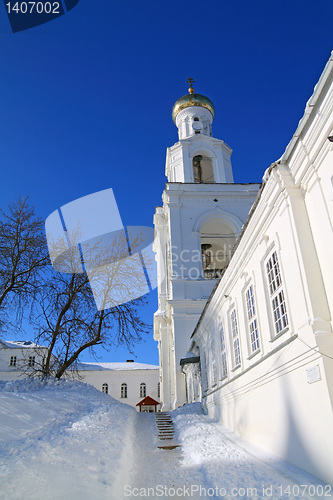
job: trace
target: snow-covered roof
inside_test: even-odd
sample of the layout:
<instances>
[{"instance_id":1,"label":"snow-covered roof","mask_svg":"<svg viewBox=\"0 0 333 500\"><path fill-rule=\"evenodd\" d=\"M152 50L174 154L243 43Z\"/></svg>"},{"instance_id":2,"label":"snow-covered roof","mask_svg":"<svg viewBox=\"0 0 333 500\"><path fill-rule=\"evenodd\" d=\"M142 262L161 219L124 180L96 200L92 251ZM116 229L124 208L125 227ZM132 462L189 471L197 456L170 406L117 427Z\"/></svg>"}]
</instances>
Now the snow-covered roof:
<instances>
[{"instance_id":1,"label":"snow-covered roof","mask_svg":"<svg viewBox=\"0 0 333 500\"><path fill-rule=\"evenodd\" d=\"M9 348L41 348L41 347L45 348L45 346L41 346L31 341L5 341L1 340L0 342L4 347Z\"/></svg>"},{"instance_id":2,"label":"snow-covered roof","mask_svg":"<svg viewBox=\"0 0 333 500\"><path fill-rule=\"evenodd\" d=\"M93 371L114 370L156 370L160 368L156 365L147 364L135 362L89 362L85 363L79 363L78 369L81 370Z\"/></svg>"}]
</instances>

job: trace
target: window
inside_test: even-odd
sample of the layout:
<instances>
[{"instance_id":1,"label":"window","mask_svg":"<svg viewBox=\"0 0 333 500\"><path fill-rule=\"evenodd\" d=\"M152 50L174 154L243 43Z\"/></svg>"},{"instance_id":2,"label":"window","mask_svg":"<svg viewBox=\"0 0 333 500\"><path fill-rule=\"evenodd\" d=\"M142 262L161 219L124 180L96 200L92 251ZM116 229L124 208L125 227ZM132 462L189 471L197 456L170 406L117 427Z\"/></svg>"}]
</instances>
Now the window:
<instances>
[{"instance_id":1,"label":"window","mask_svg":"<svg viewBox=\"0 0 333 500\"><path fill-rule=\"evenodd\" d=\"M233 309L231 313L230 320L231 318L231 325L232 339L233 347L234 363L235 367L236 367L241 364L240 349L239 336L238 325L237 320L236 309Z\"/></svg>"},{"instance_id":2,"label":"window","mask_svg":"<svg viewBox=\"0 0 333 500\"><path fill-rule=\"evenodd\" d=\"M213 386L217 384L217 372L216 365L215 348L213 334L211 334L210 341L210 349L211 369L211 385Z\"/></svg>"},{"instance_id":3,"label":"window","mask_svg":"<svg viewBox=\"0 0 333 500\"><path fill-rule=\"evenodd\" d=\"M159 399L160 397L160 381L157 386L157 393Z\"/></svg>"},{"instance_id":4,"label":"window","mask_svg":"<svg viewBox=\"0 0 333 500\"><path fill-rule=\"evenodd\" d=\"M127 385L126 383L122 383L121 386L121 398L127 398Z\"/></svg>"},{"instance_id":5,"label":"window","mask_svg":"<svg viewBox=\"0 0 333 500\"><path fill-rule=\"evenodd\" d=\"M146 385L145 383L141 383L140 386L140 398L142 398L146 397Z\"/></svg>"},{"instance_id":6,"label":"window","mask_svg":"<svg viewBox=\"0 0 333 500\"><path fill-rule=\"evenodd\" d=\"M108 394L108 385L107 383L103 383L102 386L102 392L106 394Z\"/></svg>"},{"instance_id":7,"label":"window","mask_svg":"<svg viewBox=\"0 0 333 500\"><path fill-rule=\"evenodd\" d=\"M228 374L227 369L227 359L226 348L224 330L222 323L220 326L220 334L221 354L221 379L222 379L226 378Z\"/></svg>"},{"instance_id":8,"label":"window","mask_svg":"<svg viewBox=\"0 0 333 500\"><path fill-rule=\"evenodd\" d=\"M202 382L203 390L206 391L207 391L208 387L207 374L207 356L206 349L205 345L202 345L202 356L200 356L201 364Z\"/></svg>"},{"instance_id":9,"label":"window","mask_svg":"<svg viewBox=\"0 0 333 500\"><path fill-rule=\"evenodd\" d=\"M266 268L268 279L269 290L271 303L272 307L275 332L276 335L285 329L288 325L288 319L285 300L284 291L282 285L282 279L277 255L276 250L269 259L266 264Z\"/></svg>"},{"instance_id":10,"label":"window","mask_svg":"<svg viewBox=\"0 0 333 500\"><path fill-rule=\"evenodd\" d=\"M251 353L258 351L260 346L259 341L259 333L257 316L255 300L254 293L253 285L250 285L246 292L246 296L247 314L249 330L250 335Z\"/></svg>"},{"instance_id":11,"label":"window","mask_svg":"<svg viewBox=\"0 0 333 500\"><path fill-rule=\"evenodd\" d=\"M14 366L15 368L17 361L17 357L15 356L11 356L9 365L12 366Z\"/></svg>"},{"instance_id":12,"label":"window","mask_svg":"<svg viewBox=\"0 0 333 500\"><path fill-rule=\"evenodd\" d=\"M28 366L30 367L34 367L35 365L35 356L29 356L28 361Z\"/></svg>"}]
</instances>

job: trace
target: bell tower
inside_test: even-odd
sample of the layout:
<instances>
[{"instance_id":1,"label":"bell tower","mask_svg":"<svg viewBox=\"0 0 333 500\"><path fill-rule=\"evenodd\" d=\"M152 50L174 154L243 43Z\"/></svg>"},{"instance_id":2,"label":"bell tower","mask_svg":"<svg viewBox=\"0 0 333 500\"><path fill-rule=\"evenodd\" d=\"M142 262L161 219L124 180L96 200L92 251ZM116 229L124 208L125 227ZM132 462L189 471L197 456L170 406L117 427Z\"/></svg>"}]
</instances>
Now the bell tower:
<instances>
[{"instance_id":1,"label":"bell tower","mask_svg":"<svg viewBox=\"0 0 333 500\"><path fill-rule=\"evenodd\" d=\"M154 338L158 341L160 364L160 379L162 410L174 409L186 402L185 379L181 369L180 360L185 357L190 346L190 338L217 280L229 263L231 252L259 188L259 184L234 184L231 163L231 148L223 141L212 136L212 125L215 115L215 109L212 101L203 95L194 92L193 79L189 77L189 93L177 100L172 109L172 119L178 129L179 141L167 149L165 174L168 181L162 197L163 205L157 208L154 216L155 236L154 248L156 255L158 274L158 309L154 316Z\"/></svg>"},{"instance_id":2,"label":"bell tower","mask_svg":"<svg viewBox=\"0 0 333 500\"><path fill-rule=\"evenodd\" d=\"M166 176L169 182L196 183L228 183L233 182L233 177L230 158L232 151L223 141L212 137L212 125L215 114L214 104L205 96L195 93L192 85L193 81L190 77L190 84L189 93L177 100L172 110L172 118L178 129L179 142L167 150L166 167Z\"/></svg>"}]
</instances>

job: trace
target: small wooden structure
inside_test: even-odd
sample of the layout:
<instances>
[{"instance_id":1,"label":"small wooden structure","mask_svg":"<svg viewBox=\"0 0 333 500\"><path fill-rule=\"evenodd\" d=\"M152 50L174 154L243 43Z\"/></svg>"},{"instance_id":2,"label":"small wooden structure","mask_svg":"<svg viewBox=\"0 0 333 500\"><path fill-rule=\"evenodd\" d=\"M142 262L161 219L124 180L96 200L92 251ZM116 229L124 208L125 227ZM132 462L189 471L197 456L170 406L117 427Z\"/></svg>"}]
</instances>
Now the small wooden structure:
<instances>
[{"instance_id":1,"label":"small wooden structure","mask_svg":"<svg viewBox=\"0 0 333 500\"><path fill-rule=\"evenodd\" d=\"M161 404L160 403L149 396L147 396L139 402L136 406L139 406L140 410L140 412L157 412L157 406Z\"/></svg>"}]
</instances>

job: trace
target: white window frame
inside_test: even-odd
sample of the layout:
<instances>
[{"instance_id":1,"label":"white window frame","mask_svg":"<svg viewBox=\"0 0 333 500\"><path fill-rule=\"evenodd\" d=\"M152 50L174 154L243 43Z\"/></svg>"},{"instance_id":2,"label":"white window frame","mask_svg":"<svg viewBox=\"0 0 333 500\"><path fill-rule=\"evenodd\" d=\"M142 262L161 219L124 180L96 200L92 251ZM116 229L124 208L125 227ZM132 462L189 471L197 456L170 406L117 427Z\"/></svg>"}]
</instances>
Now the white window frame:
<instances>
[{"instance_id":1,"label":"white window frame","mask_svg":"<svg viewBox=\"0 0 333 500\"><path fill-rule=\"evenodd\" d=\"M121 396L120 394L121 399L126 399L127 397L127 385L126 383L122 383L121 386Z\"/></svg>"},{"instance_id":2,"label":"white window frame","mask_svg":"<svg viewBox=\"0 0 333 500\"><path fill-rule=\"evenodd\" d=\"M245 298L247 319L249 338L249 343L250 357L260 351L260 342L259 323L258 319L256 301L254 287L253 283L250 283L245 291Z\"/></svg>"},{"instance_id":3,"label":"white window frame","mask_svg":"<svg viewBox=\"0 0 333 500\"><path fill-rule=\"evenodd\" d=\"M220 348L221 352L220 361L220 380L223 380L228 377L228 368L227 357L226 342L224 329L222 321L218 324L219 334Z\"/></svg>"},{"instance_id":4,"label":"white window frame","mask_svg":"<svg viewBox=\"0 0 333 500\"><path fill-rule=\"evenodd\" d=\"M273 339L285 332L289 327L289 320L287 310L285 293L284 292L282 276L279 258L276 250L274 250L266 260L265 264L265 268L267 280L269 297L272 314L274 332Z\"/></svg>"},{"instance_id":5,"label":"white window frame","mask_svg":"<svg viewBox=\"0 0 333 500\"><path fill-rule=\"evenodd\" d=\"M108 394L108 385L107 383L103 383L102 386L102 393L107 394Z\"/></svg>"},{"instance_id":6,"label":"white window frame","mask_svg":"<svg viewBox=\"0 0 333 500\"><path fill-rule=\"evenodd\" d=\"M210 332L209 341L209 349L210 357L209 355L210 361L210 378L211 386L213 387L217 385L218 379L216 361L215 345L215 341L213 332Z\"/></svg>"},{"instance_id":7,"label":"white window frame","mask_svg":"<svg viewBox=\"0 0 333 500\"><path fill-rule=\"evenodd\" d=\"M17 356L12 356L10 357L9 366L14 367L18 366L17 365Z\"/></svg>"},{"instance_id":8,"label":"white window frame","mask_svg":"<svg viewBox=\"0 0 333 500\"><path fill-rule=\"evenodd\" d=\"M241 366L241 358L240 341L238 321L236 307L235 305L230 312L230 329L232 345L233 361L233 370Z\"/></svg>"},{"instance_id":9,"label":"white window frame","mask_svg":"<svg viewBox=\"0 0 333 500\"><path fill-rule=\"evenodd\" d=\"M29 356L28 359L28 364L29 368L33 368L35 365L35 356Z\"/></svg>"},{"instance_id":10,"label":"white window frame","mask_svg":"<svg viewBox=\"0 0 333 500\"><path fill-rule=\"evenodd\" d=\"M203 392L207 392L208 388L208 382L207 363L207 354L206 347L203 342L201 349L200 347L200 362L201 366L202 382Z\"/></svg>"},{"instance_id":11,"label":"white window frame","mask_svg":"<svg viewBox=\"0 0 333 500\"><path fill-rule=\"evenodd\" d=\"M140 382L140 398L145 398L146 396L146 383L142 382L141 384Z\"/></svg>"}]
</instances>

